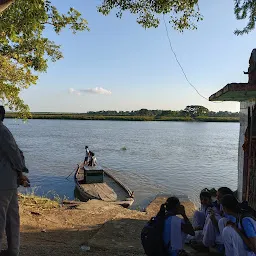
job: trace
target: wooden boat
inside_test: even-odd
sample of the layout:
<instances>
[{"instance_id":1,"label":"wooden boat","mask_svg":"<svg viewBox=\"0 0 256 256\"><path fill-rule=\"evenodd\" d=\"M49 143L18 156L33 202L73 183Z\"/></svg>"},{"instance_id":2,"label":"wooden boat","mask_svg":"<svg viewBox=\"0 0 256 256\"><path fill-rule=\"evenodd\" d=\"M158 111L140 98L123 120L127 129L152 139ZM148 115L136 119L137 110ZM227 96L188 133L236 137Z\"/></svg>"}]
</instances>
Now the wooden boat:
<instances>
[{"instance_id":1,"label":"wooden boat","mask_svg":"<svg viewBox=\"0 0 256 256\"><path fill-rule=\"evenodd\" d=\"M91 199L96 199L105 201L120 205L126 208L130 207L134 201L133 196L133 192L128 188L124 184L118 180L105 168L105 169L99 166L84 166L84 164L78 165L74 176L74 180L76 185L76 188L80 195L81 201L87 201Z\"/></svg>"}]
</instances>

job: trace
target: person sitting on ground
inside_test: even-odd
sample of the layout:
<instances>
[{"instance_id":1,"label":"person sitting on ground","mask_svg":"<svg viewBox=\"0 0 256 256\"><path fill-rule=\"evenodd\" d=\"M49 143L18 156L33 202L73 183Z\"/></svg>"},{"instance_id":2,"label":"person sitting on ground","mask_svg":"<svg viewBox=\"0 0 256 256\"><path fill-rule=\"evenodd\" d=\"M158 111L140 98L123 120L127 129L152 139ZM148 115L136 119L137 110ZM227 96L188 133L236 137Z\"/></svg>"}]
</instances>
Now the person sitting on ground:
<instances>
[{"instance_id":1,"label":"person sitting on ground","mask_svg":"<svg viewBox=\"0 0 256 256\"><path fill-rule=\"evenodd\" d=\"M88 146L85 146L85 155L84 164L86 165L88 162L89 153L89 149Z\"/></svg>"},{"instance_id":2,"label":"person sitting on ground","mask_svg":"<svg viewBox=\"0 0 256 256\"><path fill-rule=\"evenodd\" d=\"M202 242L203 236L202 234L204 225L205 225L206 216L207 216L209 212L209 208L213 207L212 202L212 196L208 189L205 189L200 192L200 198L201 206L199 210L195 211L194 215L193 216L193 227L195 232L195 236L188 236L186 242L189 243L193 241L195 241Z\"/></svg>"},{"instance_id":3,"label":"person sitting on ground","mask_svg":"<svg viewBox=\"0 0 256 256\"><path fill-rule=\"evenodd\" d=\"M225 256L243 256L256 255L256 222L254 218L249 214L244 213L241 208L241 204L237 200L234 195L225 195L221 200L222 207L226 216L219 221L219 229L222 236L223 241L225 248Z\"/></svg>"},{"instance_id":4,"label":"person sitting on ground","mask_svg":"<svg viewBox=\"0 0 256 256\"><path fill-rule=\"evenodd\" d=\"M223 196L228 195L233 195L233 191L227 187L222 187L217 190L217 201L214 206L210 211L208 216L207 216L205 225L203 231L203 244L207 247L212 247L216 245L217 244L223 244L220 235L218 227L218 221L222 218L224 214L221 203L220 203Z\"/></svg>"},{"instance_id":5,"label":"person sitting on ground","mask_svg":"<svg viewBox=\"0 0 256 256\"><path fill-rule=\"evenodd\" d=\"M204 224L205 224L206 216L208 215L208 211L209 207L213 207L212 202L212 197L210 192L204 189L205 190L202 190L199 197L200 197L201 206L199 211L195 211L193 218L193 226L195 231L198 230L203 230Z\"/></svg>"},{"instance_id":6,"label":"person sitting on ground","mask_svg":"<svg viewBox=\"0 0 256 256\"><path fill-rule=\"evenodd\" d=\"M167 199L166 203L161 205L160 211L158 212L157 216L161 216L163 217L170 213L170 216L165 219L164 229L163 234L164 243L167 249L170 256L174 256L183 251L184 244L187 234L194 235L193 227L188 218L186 214L184 206L180 204L179 198L175 197L171 197ZM180 215L184 218L182 219L176 216L177 215Z\"/></svg>"},{"instance_id":7,"label":"person sitting on ground","mask_svg":"<svg viewBox=\"0 0 256 256\"><path fill-rule=\"evenodd\" d=\"M202 244L200 241L199 243L194 241L191 245L193 249L200 251L209 251L210 246L211 247L217 247L217 249L221 252L223 249L223 243L220 234L218 226L218 222L223 216L223 211L220 202L224 195L231 194L233 194L232 190L227 187L222 187L217 190L217 196L216 194L217 202L212 202L212 207L210 208L209 206L206 218L204 227L202 233Z\"/></svg>"}]
</instances>

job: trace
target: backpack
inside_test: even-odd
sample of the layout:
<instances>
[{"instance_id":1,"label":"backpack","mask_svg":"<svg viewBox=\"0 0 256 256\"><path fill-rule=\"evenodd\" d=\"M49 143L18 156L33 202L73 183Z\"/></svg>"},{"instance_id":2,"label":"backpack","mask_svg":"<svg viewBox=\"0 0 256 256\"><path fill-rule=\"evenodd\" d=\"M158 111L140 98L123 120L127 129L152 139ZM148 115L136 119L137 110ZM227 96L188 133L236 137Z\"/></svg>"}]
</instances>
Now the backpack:
<instances>
[{"instance_id":1,"label":"backpack","mask_svg":"<svg viewBox=\"0 0 256 256\"><path fill-rule=\"evenodd\" d=\"M247 201L245 201L240 204L241 212L239 219L240 220L238 220L242 229L242 231L246 237L245 229L244 231L243 223L242 222L243 218L247 217L252 218L255 222L256 220L256 212L253 208L249 206Z\"/></svg>"},{"instance_id":2,"label":"backpack","mask_svg":"<svg viewBox=\"0 0 256 256\"><path fill-rule=\"evenodd\" d=\"M150 219L147 223L142 230L141 235L141 242L144 249L146 255L149 256L167 256L168 254L168 250L167 246L164 245L163 235L165 220L169 217L174 215L169 213L170 214L166 214L163 218L162 216L157 216Z\"/></svg>"}]
</instances>

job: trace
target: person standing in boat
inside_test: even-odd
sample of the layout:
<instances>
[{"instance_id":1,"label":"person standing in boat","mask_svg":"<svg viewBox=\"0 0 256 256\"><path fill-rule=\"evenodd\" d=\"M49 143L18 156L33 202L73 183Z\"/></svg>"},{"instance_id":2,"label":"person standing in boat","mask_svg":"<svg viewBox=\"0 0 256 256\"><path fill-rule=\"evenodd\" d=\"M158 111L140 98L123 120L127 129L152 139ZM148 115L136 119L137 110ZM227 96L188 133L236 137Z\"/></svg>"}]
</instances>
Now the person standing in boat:
<instances>
[{"instance_id":1,"label":"person standing in boat","mask_svg":"<svg viewBox=\"0 0 256 256\"><path fill-rule=\"evenodd\" d=\"M96 157L94 153L92 153L92 166L96 166L97 165L97 161Z\"/></svg>"},{"instance_id":2,"label":"person standing in boat","mask_svg":"<svg viewBox=\"0 0 256 256\"><path fill-rule=\"evenodd\" d=\"M84 164L87 164L88 163L89 153L90 152L88 146L85 146L85 155Z\"/></svg>"},{"instance_id":3,"label":"person standing in boat","mask_svg":"<svg viewBox=\"0 0 256 256\"><path fill-rule=\"evenodd\" d=\"M89 162L88 166L96 166L97 162L97 160L95 155L91 150L89 153Z\"/></svg>"}]
</instances>

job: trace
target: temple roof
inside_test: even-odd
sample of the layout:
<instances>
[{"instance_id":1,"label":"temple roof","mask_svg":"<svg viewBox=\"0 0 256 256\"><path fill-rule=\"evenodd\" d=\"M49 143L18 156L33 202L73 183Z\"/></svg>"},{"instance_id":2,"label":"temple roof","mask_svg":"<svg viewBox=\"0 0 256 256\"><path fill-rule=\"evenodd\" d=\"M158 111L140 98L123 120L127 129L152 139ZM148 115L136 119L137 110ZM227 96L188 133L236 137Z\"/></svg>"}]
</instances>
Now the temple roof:
<instances>
[{"instance_id":1,"label":"temple roof","mask_svg":"<svg viewBox=\"0 0 256 256\"><path fill-rule=\"evenodd\" d=\"M239 101L237 102L245 101L256 100L256 84L240 83L230 83L217 92L210 96L209 100L212 101Z\"/></svg>"}]
</instances>

